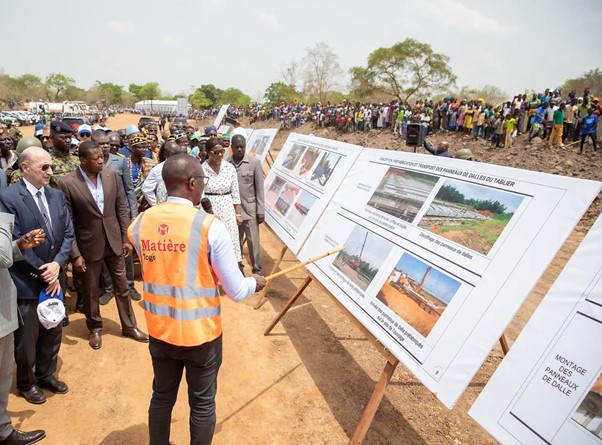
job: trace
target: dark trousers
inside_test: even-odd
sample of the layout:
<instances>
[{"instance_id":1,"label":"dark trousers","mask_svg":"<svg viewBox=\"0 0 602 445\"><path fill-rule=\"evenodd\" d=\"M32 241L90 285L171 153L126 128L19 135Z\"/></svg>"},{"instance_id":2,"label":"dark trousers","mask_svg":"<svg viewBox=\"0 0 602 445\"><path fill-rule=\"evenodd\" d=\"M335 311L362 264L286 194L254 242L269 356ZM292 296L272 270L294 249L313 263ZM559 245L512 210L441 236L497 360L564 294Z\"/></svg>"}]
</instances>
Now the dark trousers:
<instances>
[{"instance_id":1,"label":"dark trousers","mask_svg":"<svg viewBox=\"0 0 602 445\"><path fill-rule=\"evenodd\" d=\"M124 260L120 255L115 255L107 243L104 257L96 261L86 261L86 271L82 274L82 280L83 310L86 317L86 325L90 331L96 330L98 331L102 330L103 324L100 312L99 298L100 296L99 279L101 274L103 264L106 264L112 279L116 301L122 329L127 330L135 328L137 325L135 315L132 307L129 289L126 277Z\"/></svg>"},{"instance_id":2,"label":"dark trousers","mask_svg":"<svg viewBox=\"0 0 602 445\"><path fill-rule=\"evenodd\" d=\"M102 291L108 293L113 293L113 285L110 273L106 264L103 264L101 275L100 286ZM129 288L131 289L135 287L134 278L135 278L134 265L134 261L133 254L124 259L125 264L126 276L128 283Z\"/></svg>"},{"instance_id":3,"label":"dark trousers","mask_svg":"<svg viewBox=\"0 0 602 445\"><path fill-rule=\"evenodd\" d=\"M149 347L154 371L153 392L149 410L149 427L150 445L169 445L172 410L177 398L178 389L185 368L190 410L189 424L191 438L190 445L210 445L214 434L216 420L215 403L215 398L217 390L217 376L222 360L222 335L214 340L199 346L191 347L174 346L151 337Z\"/></svg>"},{"instance_id":4,"label":"dark trousers","mask_svg":"<svg viewBox=\"0 0 602 445\"><path fill-rule=\"evenodd\" d=\"M16 378L17 387L22 390L27 390L33 385L54 375L57 369L58 353L61 345L62 327L61 323L54 328L46 329L40 324L37 313L38 299L17 299L17 305L23 322L14 333L15 348Z\"/></svg>"},{"instance_id":5,"label":"dark trousers","mask_svg":"<svg viewBox=\"0 0 602 445\"><path fill-rule=\"evenodd\" d=\"M595 133L583 134L581 135L580 150L581 151L583 151L584 145L587 137L589 136L591 139L593 144L594 150L597 150L597 142L596 133L594 132Z\"/></svg>"},{"instance_id":6,"label":"dark trousers","mask_svg":"<svg viewBox=\"0 0 602 445\"><path fill-rule=\"evenodd\" d=\"M241 254L243 250L243 240L246 234L249 255L252 268L252 273L262 273L261 260L260 243L259 226L256 218L249 220L244 220L240 226L238 226Z\"/></svg>"}]
</instances>

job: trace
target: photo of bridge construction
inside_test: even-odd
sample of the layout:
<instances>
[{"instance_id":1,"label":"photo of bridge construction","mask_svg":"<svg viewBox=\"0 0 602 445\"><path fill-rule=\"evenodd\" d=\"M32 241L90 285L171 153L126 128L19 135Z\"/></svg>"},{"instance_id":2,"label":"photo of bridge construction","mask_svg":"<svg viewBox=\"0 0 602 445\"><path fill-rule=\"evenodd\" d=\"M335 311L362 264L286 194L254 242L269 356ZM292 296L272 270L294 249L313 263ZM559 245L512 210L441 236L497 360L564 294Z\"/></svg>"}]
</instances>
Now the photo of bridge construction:
<instances>
[{"instance_id":1,"label":"photo of bridge construction","mask_svg":"<svg viewBox=\"0 0 602 445\"><path fill-rule=\"evenodd\" d=\"M440 317L455 295L461 284L460 282L408 253L404 252L397 263L394 269L376 297L422 335L426 338Z\"/></svg>"},{"instance_id":2,"label":"photo of bridge construction","mask_svg":"<svg viewBox=\"0 0 602 445\"><path fill-rule=\"evenodd\" d=\"M386 240L360 226L356 226L352 231L345 243L345 250L341 251L333 261L333 265L361 289L365 291L378 272L383 263L391 251L392 245Z\"/></svg>"},{"instance_id":3,"label":"photo of bridge construction","mask_svg":"<svg viewBox=\"0 0 602 445\"><path fill-rule=\"evenodd\" d=\"M421 173L404 170L399 168L391 167L384 176L376 190L368 202L367 205L395 217L407 222L412 223L438 181L440 177Z\"/></svg>"},{"instance_id":4,"label":"photo of bridge construction","mask_svg":"<svg viewBox=\"0 0 602 445\"><path fill-rule=\"evenodd\" d=\"M487 255L511 219L523 200L523 196L489 187L447 178L417 226L462 245L476 252Z\"/></svg>"}]
</instances>

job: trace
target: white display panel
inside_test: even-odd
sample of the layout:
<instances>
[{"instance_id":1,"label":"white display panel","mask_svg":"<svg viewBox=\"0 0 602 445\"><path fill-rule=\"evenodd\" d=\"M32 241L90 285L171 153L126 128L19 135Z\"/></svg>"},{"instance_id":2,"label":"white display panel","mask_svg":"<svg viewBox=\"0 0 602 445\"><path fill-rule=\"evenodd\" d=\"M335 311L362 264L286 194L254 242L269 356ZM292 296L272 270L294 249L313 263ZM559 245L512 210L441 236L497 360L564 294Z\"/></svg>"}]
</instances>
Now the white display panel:
<instances>
[{"instance_id":1,"label":"white display panel","mask_svg":"<svg viewBox=\"0 0 602 445\"><path fill-rule=\"evenodd\" d=\"M364 149L312 232L298 257L303 261L340 246L345 246L345 250L308 266L309 271L334 294L369 331L449 407L453 406L529 292L600 189L600 183L502 167L494 165L432 156L372 149Z\"/></svg>"},{"instance_id":2,"label":"white display panel","mask_svg":"<svg viewBox=\"0 0 602 445\"><path fill-rule=\"evenodd\" d=\"M516 444L602 444L602 218L599 217L544 299L523 331L471 409L469 414L497 439L503 443Z\"/></svg>"},{"instance_id":3,"label":"white display panel","mask_svg":"<svg viewBox=\"0 0 602 445\"><path fill-rule=\"evenodd\" d=\"M269 129L254 129L248 138L246 145L248 154L259 159L261 163L263 163L270 149L272 143L277 133L278 129L274 128Z\"/></svg>"},{"instance_id":4,"label":"white display panel","mask_svg":"<svg viewBox=\"0 0 602 445\"><path fill-rule=\"evenodd\" d=\"M316 222L362 150L359 146L311 136L291 133L284 144L265 181L265 210L266 222L293 253L297 254Z\"/></svg>"}]
</instances>

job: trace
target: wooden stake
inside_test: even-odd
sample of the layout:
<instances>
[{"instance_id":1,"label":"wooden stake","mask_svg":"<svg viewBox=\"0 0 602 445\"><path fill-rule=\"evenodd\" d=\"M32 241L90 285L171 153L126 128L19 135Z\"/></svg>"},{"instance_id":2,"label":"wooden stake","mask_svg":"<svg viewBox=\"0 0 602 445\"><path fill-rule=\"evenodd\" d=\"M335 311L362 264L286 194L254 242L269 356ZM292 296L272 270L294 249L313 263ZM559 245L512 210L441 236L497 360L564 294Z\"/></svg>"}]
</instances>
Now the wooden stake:
<instances>
[{"instance_id":1,"label":"wooden stake","mask_svg":"<svg viewBox=\"0 0 602 445\"><path fill-rule=\"evenodd\" d=\"M270 280L266 284L266 285L262 291L258 295L258 297L254 307L255 310L259 309L267 300L265 296L270 286ZM270 275L274 274L278 269L283 258L288 248L284 245L281 250L280 254L275 263Z\"/></svg>"},{"instance_id":2,"label":"wooden stake","mask_svg":"<svg viewBox=\"0 0 602 445\"><path fill-rule=\"evenodd\" d=\"M506 339L505 334L501 334L503 335L499 338L500 345L502 349L504 356L506 356L509 350L509 347Z\"/></svg>"},{"instance_id":3,"label":"wooden stake","mask_svg":"<svg viewBox=\"0 0 602 445\"><path fill-rule=\"evenodd\" d=\"M381 402L396 367L399 362L395 358L394 363L388 360L382 372L379 380L365 409L363 414L351 440L348 445L358 445L362 444L376 412Z\"/></svg>"},{"instance_id":4,"label":"wooden stake","mask_svg":"<svg viewBox=\"0 0 602 445\"><path fill-rule=\"evenodd\" d=\"M269 325L264 332L264 336L267 336L275 326L281 319L295 302L311 282L312 280L311 276L308 276L294 294L292 295L283 308L273 321Z\"/></svg>"}]
</instances>

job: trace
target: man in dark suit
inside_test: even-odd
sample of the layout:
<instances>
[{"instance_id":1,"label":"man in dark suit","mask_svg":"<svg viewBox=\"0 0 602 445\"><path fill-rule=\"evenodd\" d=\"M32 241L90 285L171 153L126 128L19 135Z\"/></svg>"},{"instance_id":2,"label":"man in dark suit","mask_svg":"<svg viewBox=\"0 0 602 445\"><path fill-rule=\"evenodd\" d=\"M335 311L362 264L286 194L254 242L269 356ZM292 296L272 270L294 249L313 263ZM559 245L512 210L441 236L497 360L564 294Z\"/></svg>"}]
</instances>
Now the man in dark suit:
<instances>
[{"instance_id":1,"label":"man in dark suit","mask_svg":"<svg viewBox=\"0 0 602 445\"><path fill-rule=\"evenodd\" d=\"M130 219L131 220L138 215L138 205L131 176L123 157L116 155L110 153L110 140L108 134L102 131L95 131L92 135L92 141L97 143L103 152L104 160L104 168L113 170L118 174L125 193L126 201L126 205ZM113 286L110 274L105 264L101 274L101 290L103 291L99 301L101 305L106 305L113 297ZM131 299L138 302L142 297L135 287L135 278L133 254L125 258L126 273Z\"/></svg>"},{"instance_id":2,"label":"man in dark suit","mask_svg":"<svg viewBox=\"0 0 602 445\"><path fill-rule=\"evenodd\" d=\"M76 270L82 273L83 289L83 308L89 333L89 344L94 349L99 349L102 343L101 336L103 325L99 304L99 279L103 263L106 263L112 278L123 335L142 342L148 342L148 336L138 330L126 278L124 258L131 254L132 248L128 241L127 234L129 219L124 195L118 175L112 170L104 169L104 157L99 145L91 141L86 141L79 146L80 167L63 178L58 186L65 194L73 222L75 237L71 253L71 257Z\"/></svg>"},{"instance_id":3,"label":"man in dark suit","mask_svg":"<svg viewBox=\"0 0 602 445\"><path fill-rule=\"evenodd\" d=\"M16 263L11 267L10 272L17 289L17 302L23 323L15 332L15 359L17 366L17 388L28 402L38 404L46 402L46 398L40 388L46 388L55 393L62 394L68 392L68 386L54 377L57 367L57 360L61 342L62 325L47 330L40 324L37 313L38 298L41 290L46 289L49 294L56 295L64 285L65 278L64 269L69 257L74 237L73 229L63 192L47 187L53 174L51 157L44 149L37 147L29 147L22 154L19 160L23 179L16 184L0 192L0 206L6 212L15 215L13 236L16 239L34 229L43 228L46 235L45 243L25 252L25 260Z\"/></svg>"}]
</instances>

